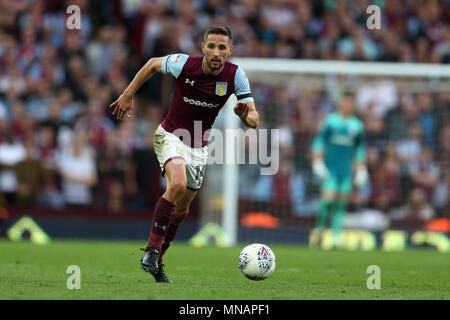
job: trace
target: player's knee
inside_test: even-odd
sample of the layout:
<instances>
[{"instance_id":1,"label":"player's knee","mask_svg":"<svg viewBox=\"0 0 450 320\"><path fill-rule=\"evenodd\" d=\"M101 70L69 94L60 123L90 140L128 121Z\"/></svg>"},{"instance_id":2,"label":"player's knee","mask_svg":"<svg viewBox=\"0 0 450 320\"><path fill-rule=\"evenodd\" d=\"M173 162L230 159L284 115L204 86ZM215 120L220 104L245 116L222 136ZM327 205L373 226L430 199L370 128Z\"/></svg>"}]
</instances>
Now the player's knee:
<instances>
[{"instance_id":1,"label":"player's knee","mask_svg":"<svg viewBox=\"0 0 450 320\"><path fill-rule=\"evenodd\" d=\"M182 180L180 180L172 183L168 186L169 192L178 196L179 196L183 195L186 190L187 186L187 182Z\"/></svg>"}]
</instances>

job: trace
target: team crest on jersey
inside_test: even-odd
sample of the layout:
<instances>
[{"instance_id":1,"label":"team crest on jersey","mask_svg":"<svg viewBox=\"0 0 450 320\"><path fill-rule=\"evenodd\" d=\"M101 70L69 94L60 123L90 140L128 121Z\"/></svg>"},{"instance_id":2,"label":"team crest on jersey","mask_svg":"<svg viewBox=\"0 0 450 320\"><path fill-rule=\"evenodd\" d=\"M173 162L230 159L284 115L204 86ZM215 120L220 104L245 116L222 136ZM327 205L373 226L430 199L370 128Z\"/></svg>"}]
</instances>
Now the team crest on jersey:
<instances>
[{"instance_id":1,"label":"team crest on jersey","mask_svg":"<svg viewBox=\"0 0 450 320\"><path fill-rule=\"evenodd\" d=\"M227 82L216 82L216 88L215 93L220 96L222 96L226 95L227 91Z\"/></svg>"}]
</instances>

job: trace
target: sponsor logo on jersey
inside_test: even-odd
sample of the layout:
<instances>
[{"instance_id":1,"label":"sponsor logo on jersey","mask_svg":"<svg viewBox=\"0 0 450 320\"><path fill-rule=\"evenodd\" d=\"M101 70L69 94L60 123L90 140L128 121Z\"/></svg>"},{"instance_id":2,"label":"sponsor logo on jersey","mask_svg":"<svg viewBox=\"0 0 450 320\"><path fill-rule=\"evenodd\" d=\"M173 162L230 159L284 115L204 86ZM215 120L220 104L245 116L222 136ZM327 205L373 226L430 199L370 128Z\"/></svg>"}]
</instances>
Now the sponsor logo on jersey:
<instances>
[{"instance_id":1,"label":"sponsor logo on jersey","mask_svg":"<svg viewBox=\"0 0 450 320\"><path fill-rule=\"evenodd\" d=\"M346 146L350 146L353 144L353 140L351 136L344 135L340 134L335 134L331 136L330 141L334 143L334 144Z\"/></svg>"},{"instance_id":2,"label":"sponsor logo on jersey","mask_svg":"<svg viewBox=\"0 0 450 320\"><path fill-rule=\"evenodd\" d=\"M222 96L226 95L227 91L227 82L216 82L216 88L215 93L220 96Z\"/></svg>"},{"instance_id":3,"label":"sponsor logo on jersey","mask_svg":"<svg viewBox=\"0 0 450 320\"><path fill-rule=\"evenodd\" d=\"M201 107L206 107L211 108L220 106L218 105L220 104L215 104L204 102L198 100L190 99L186 97L183 97L183 101L192 105L193 105Z\"/></svg>"}]
</instances>

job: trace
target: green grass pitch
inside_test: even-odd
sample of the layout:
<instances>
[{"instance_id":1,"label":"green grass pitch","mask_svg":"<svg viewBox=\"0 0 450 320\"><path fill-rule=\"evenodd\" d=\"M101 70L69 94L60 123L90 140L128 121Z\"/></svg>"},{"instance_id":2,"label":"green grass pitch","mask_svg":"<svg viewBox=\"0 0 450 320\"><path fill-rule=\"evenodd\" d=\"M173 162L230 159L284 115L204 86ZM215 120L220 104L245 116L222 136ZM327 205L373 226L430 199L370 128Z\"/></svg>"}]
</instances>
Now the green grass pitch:
<instances>
[{"instance_id":1,"label":"green grass pitch","mask_svg":"<svg viewBox=\"0 0 450 320\"><path fill-rule=\"evenodd\" d=\"M219 248L213 247L193 248L184 243L175 243L168 251L165 258L166 270L174 285L155 283L152 277L140 269L139 262L142 253L139 249L145 242L118 241L54 240L50 245L35 245L28 242L15 243L0 239L0 299L100 299L104 299L221 300L230 300L328 299L450 299L450 259L448 254L440 253L432 249L409 249L403 252L384 252L380 250L371 252L325 251L305 247L269 244L276 256L276 270L269 279L262 281L252 281L245 278L237 267L238 254L245 244L229 248ZM69 275L66 271L69 265L78 265L81 270L81 289L68 290L66 284ZM368 277L367 268L371 265L378 265L381 271L381 289L369 290L366 285Z\"/></svg>"}]
</instances>

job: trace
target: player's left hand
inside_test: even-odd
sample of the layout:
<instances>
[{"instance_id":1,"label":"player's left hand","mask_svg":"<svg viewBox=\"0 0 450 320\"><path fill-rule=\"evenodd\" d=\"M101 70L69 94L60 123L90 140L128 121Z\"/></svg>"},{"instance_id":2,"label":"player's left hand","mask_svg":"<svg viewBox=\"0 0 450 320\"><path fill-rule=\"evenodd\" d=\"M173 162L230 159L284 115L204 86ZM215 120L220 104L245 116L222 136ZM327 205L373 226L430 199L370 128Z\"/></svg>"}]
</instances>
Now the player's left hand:
<instances>
[{"instance_id":1,"label":"player's left hand","mask_svg":"<svg viewBox=\"0 0 450 320\"><path fill-rule=\"evenodd\" d=\"M247 103L240 101L238 101L235 106L234 109L235 114L239 116L241 119L245 119L247 116L249 112L249 107Z\"/></svg>"},{"instance_id":2,"label":"player's left hand","mask_svg":"<svg viewBox=\"0 0 450 320\"><path fill-rule=\"evenodd\" d=\"M133 105L133 97L130 97L125 95L121 95L119 98L110 105L110 108L114 107L114 109L112 113L112 115L116 115L116 116L118 120L122 120L125 114L129 117L131 117L131 112Z\"/></svg>"}]
</instances>

